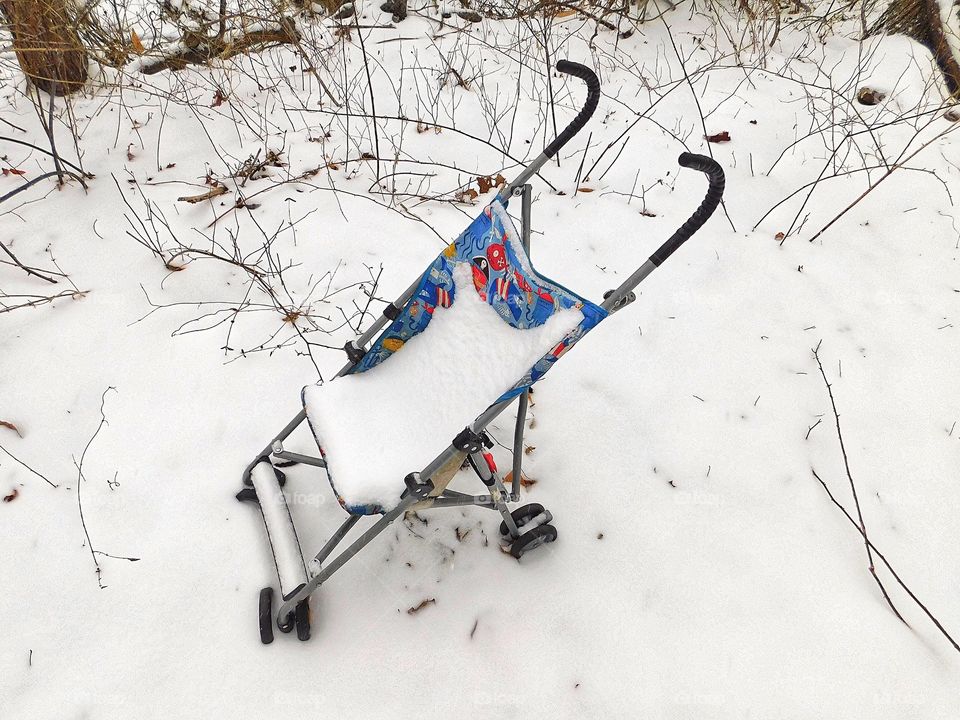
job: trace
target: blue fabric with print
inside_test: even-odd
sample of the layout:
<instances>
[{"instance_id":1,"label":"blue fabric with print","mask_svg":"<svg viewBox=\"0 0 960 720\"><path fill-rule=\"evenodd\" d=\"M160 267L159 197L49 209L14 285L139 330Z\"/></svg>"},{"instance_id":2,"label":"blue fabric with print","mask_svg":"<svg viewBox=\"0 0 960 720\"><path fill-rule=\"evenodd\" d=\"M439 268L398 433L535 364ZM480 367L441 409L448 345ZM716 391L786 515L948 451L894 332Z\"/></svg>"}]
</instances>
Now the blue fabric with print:
<instances>
[{"instance_id":1,"label":"blue fabric with print","mask_svg":"<svg viewBox=\"0 0 960 720\"><path fill-rule=\"evenodd\" d=\"M351 372L364 372L380 364L427 327L436 308L449 308L455 297L453 264L469 263L477 293L511 326L522 329L540 326L558 310L572 308L580 310L583 320L554 347L547 349L544 355L515 385L492 404L514 397L538 381L567 350L609 314L602 308L536 273L523 249L520 238L502 203L498 198L486 208L457 239L440 254L423 275L415 292L398 316L378 338Z\"/></svg>"}]
</instances>

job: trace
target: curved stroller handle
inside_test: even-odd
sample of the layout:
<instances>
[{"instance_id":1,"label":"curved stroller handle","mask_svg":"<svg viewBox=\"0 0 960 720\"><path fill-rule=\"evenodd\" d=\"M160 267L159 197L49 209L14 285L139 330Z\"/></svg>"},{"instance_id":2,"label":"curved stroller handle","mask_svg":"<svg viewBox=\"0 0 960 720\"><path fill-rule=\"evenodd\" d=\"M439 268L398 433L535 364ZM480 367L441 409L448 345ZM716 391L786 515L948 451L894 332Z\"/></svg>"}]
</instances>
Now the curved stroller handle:
<instances>
[{"instance_id":1,"label":"curved stroller handle","mask_svg":"<svg viewBox=\"0 0 960 720\"><path fill-rule=\"evenodd\" d=\"M678 163L683 167L694 169L706 174L709 182L707 193L702 203L686 222L650 257L650 261L656 266L660 265L687 240L695 234L710 217L720 204L725 187L725 175L721 166L712 157L684 152L678 157Z\"/></svg>"},{"instance_id":2,"label":"curved stroller handle","mask_svg":"<svg viewBox=\"0 0 960 720\"><path fill-rule=\"evenodd\" d=\"M561 59L556 66L556 70L582 80L586 83L588 92L585 104L578 114L556 138L545 148L541 154L527 165L512 182L504 186L499 195L501 200L506 201L543 167L551 158L583 128L593 115L598 105L600 96L600 83L596 74L588 66Z\"/></svg>"},{"instance_id":3,"label":"curved stroller handle","mask_svg":"<svg viewBox=\"0 0 960 720\"><path fill-rule=\"evenodd\" d=\"M725 175L721 166L711 157L684 152L679 156L678 161L681 166L701 171L707 175L709 184L705 198L697 209L683 225L626 280L617 289L606 292L602 307L609 312L615 312L637 299L633 289L685 242L702 227L720 204L725 186Z\"/></svg>"},{"instance_id":4,"label":"curved stroller handle","mask_svg":"<svg viewBox=\"0 0 960 720\"><path fill-rule=\"evenodd\" d=\"M584 106L571 123L544 149L543 153L547 158L551 158L585 126L592 116L597 108L600 96L600 83L596 74L588 67L582 64L561 59L556 66L556 71L578 78L586 84L588 93Z\"/></svg>"}]
</instances>

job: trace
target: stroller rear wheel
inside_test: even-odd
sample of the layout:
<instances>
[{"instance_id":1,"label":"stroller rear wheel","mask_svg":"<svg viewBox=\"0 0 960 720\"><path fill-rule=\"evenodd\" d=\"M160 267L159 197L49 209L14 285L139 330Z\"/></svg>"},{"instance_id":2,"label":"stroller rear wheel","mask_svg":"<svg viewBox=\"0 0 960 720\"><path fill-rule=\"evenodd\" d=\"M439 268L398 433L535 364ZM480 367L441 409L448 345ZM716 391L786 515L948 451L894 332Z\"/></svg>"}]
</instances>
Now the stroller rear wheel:
<instances>
[{"instance_id":1,"label":"stroller rear wheel","mask_svg":"<svg viewBox=\"0 0 960 720\"><path fill-rule=\"evenodd\" d=\"M265 587L261 589L259 599L259 610L258 614L260 637L262 644L268 644L272 643L274 638L272 605L273 591L272 587Z\"/></svg>"},{"instance_id":2,"label":"stroller rear wheel","mask_svg":"<svg viewBox=\"0 0 960 720\"><path fill-rule=\"evenodd\" d=\"M557 531L555 527L548 524L537 526L525 533L515 540L511 546L510 553L515 558L520 559L525 553L542 545L548 543L555 541L557 537Z\"/></svg>"},{"instance_id":3,"label":"stroller rear wheel","mask_svg":"<svg viewBox=\"0 0 960 720\"><path fill-rule=\"evenodd\" d=\"M296 606L295 617L295 623L298 640L303 641L309 640L310 636L310 618L309 599L304 599Z\"/></svg>"}]
</instances>

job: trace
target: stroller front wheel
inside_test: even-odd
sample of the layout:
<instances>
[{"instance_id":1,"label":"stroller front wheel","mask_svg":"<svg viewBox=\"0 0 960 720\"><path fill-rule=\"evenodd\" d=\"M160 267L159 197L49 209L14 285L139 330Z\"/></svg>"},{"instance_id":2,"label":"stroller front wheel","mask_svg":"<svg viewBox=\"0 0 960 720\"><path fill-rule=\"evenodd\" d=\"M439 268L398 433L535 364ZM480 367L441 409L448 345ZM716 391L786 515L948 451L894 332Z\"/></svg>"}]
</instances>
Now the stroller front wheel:
<instances>
[{"instance_id":1,"label":"stroller front wheel","mask_svg":"<svg viewBox=\"0 0 960 720\"><path fill-rule=\"evenodd\" d=\"M522 535L513 542L510 549L510 554L518 560L527 552L541 546L541 545L555 541L557 537L557 531L555 527L549 524L537 526Z\"/></svg>"},{"instance_id":2,"label":"stroller front wheel","mask_svg":"<svg viewBox=\"0 0 960 720\"><path fill-rule=\"evenodd\" d=\"M545 510L541 504L537 503L529 503L518 508L511 512L511 517L519 529L536 519L539 524L546 524L551 522L553 518L552 514ZM500 523L500 535L505 538L510 538L510 532L505 521Z\"/></svg>"}]
</instances>

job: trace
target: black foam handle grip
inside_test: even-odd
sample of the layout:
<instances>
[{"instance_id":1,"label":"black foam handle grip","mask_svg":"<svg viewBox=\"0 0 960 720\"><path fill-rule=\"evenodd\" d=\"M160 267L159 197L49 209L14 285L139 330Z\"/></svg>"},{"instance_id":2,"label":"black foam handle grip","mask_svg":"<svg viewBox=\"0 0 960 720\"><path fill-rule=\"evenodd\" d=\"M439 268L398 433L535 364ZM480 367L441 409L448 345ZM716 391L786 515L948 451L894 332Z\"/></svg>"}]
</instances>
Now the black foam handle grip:
<instances>
[{"instance_id":1,"label":"black foam handle grip","mask_svg":"<svg viewBox=\"0 0 960 720\"><path fill-rule=\"evenodd\" d=\"M695 234L710 217L719 205L721 201L725 186L725 176L722 167L713 159L709 157L685 152L680 155L678 161L681 166L697 170L706 174L709 184L706 195L702 203L689 219L649 258L658 267L687 240Z\"/></svg>"},{"instance_id":2,"label":"black foam handle grip","mask_svg":"<svg viewBox=\"0 0 960 720\"><path fill-rule=\"evenodd\" d=\"M574 119L544 150L544 154L550 159L585 126L597 108L600 95L600 82L595 73L587 66L566 60L562 60L557 63L556 68L559 72L573 76L585 82L588 93L584 106Z\"/></svg>"}]
</instances>

